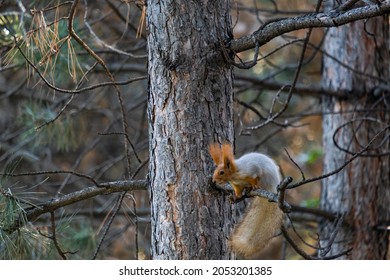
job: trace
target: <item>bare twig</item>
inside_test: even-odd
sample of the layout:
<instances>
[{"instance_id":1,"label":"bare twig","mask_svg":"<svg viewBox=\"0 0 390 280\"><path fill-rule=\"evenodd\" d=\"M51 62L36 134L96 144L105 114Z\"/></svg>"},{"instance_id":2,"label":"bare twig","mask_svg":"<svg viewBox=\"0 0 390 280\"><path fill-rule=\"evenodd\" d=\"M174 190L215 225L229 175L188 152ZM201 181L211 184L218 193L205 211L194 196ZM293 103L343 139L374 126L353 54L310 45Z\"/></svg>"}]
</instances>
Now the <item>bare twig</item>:
<instances>
[{"instance_id":1,"label":"bare twig","mask_svg":"<svg viewBox=\"0 0 390 280\"><path fill-rule=\"evenodd\" d=\"M338 168L334 170L320 176L315 177L303 180L300 181L287 187L289 189L297 188L298 187L302 185L321 180L325 178L329 177L340 172L342 170L354 160L358 157L360 156L368 150L372 144L379 136L381 134L385 131L390 128L390 125L388 125L374 136L366 146L357 153L356 153L348 160Z\"/></svg>"},{"instance_id":2,"label":"bare twig","mask_svg":"<svg viewBox=\"0 0 390 280\"><path fill-rule=\"evenodd\" d=\"M128 169L128 173L130 176L131 168L129 153L129 146L127 141L128 131L128 126L126 120L126 114L123 100L120 89L115 83L114 77L108 68L103 60L81 39L75 31L73 27L73 23L75 15L76 8L80 0L75 0L71 7L69 14L69 18L68 29L69 35L77 41L81 47L82 47L102 66L110 80L114 83L114 86L118 101L122 118L122 126L124 137L124 149L126 153L127 165Z\"/></svg>"},{"instance_id":3,"label":"bare twig","mask_svg":"<svg viewBox=\"0 0 390 280\"><path fill-rule=\"evenodd\" d=\"M328 254L331 249L332 245L334 242L338 232L340 231L338 230L342 227L344 219L344 215L342 214L335 220L335 224L334 228L331 233L326 246L325 248L321 248L320 252L320 256L323 257L324 257Z\"/></svg>"},{"instance_id":4,"label":"bare twig","mask_svg":"<svg viewBox=\"0 0 390 280\"><path fill-rule=\"evenodd\" d=\"M336 9L334 10L337 12L345 11L353 7L356 3L360 1L361 0L350 0L343 3Z\"/></svg>"},{"instance_id":5,"label":"bare twig","mask_svg":"<svg viewBox=\"0 0 390 280\"><path fill-rule=\"evenodd\" d=\"M340 91L334 91L313 85L308 86L303 84L296 84L294 90L293 88L293 93L303 96L312 96L316 97L323 96L333 96L342 99L346 99L348 96L347 92ZM264 89L276 90L280 90L282 92L287 92L290 90L291 86L281 82L272 80L270 81L266 79L261 79L254 77L245 76L239 74L235 74L236 81L244 81L249 83L253 86L258 86Z\"/></svg>"},{"instance_id":6,"label":"bare twig","mask_svg":"<svg viewBox=\"0 0 390 280\"><path fill-rule=\"evenodd\" d=\"M293 180L292 177L288 176L289 177L284 178L280 185L279 185L277 189L278 191L277 200L279 208L285 213L287 213L291 211L291 206L287 205L285 201L285 192L287 188L287 187L292 181Z\"/></svg>"},{"instance_id":7,"label":"bare twig","mask_svg":"<svg viewBox=\"0 0 390 280\"><path fill-rule=\"evenodd\" d=\"M353 125L353 123L358 122L362 123L365 122L374 122L378 125L382 124L383 123L379 120L374 118L365 117L361 118L356 118L341 125L336 129L334 133L332 138L334 144L339 150L351 155L353 155L357 153L352 151L348 149L340 146L336 139L337 134L344 128L349 125ZM386 156L390 154L390 150L387 151L382 153L363 153L359 156L364 157L377 157ZM390 137L390 133L387 133L383 138L383 140L376 146L371 148L373 149L377 149L382 146L388 141ZM383 132L390 128L390 125L385 128Z\"/></svg>"},{"instance_id":8,"label":"bare twig","mask_svg":"<svg viewBox=\"0 0 390 280\"><path fill-rule=\"evenodd\" d=\"M148 77L146 76L142 76L134 78L131 78L125 81L116 81L104 82L100 83L90 86L82 88L76 89L70 90L72 89L65 89L57 87L50 83L39 70L34 64L25 54L18 44L17 45L18 49L20 53L26 61L34 70L39 76L44 83L50 88L58 92L75 95L73 94L79 94L83 92L94 90L94 89L106 86L115 86L126 85L136 81L143 80L144 80Z\"/></svg>"},{"instance_id":9,"label":"bare twig","mask_svg":"<svg viewBox=\"0 0 390 280\"><path fill-rule=\"evenodd\" d=\"M337 217L336 215L328 211L322 210L323 209L304 207L295 205L291 205L291 214L290 215L298 213L307 214L308 214L312 216L318 217L322 219L324 218L330 221L334 221ZM316 221L317 220L311 219L312 221Z\"/></svg>"},{"instance_id":10,"label":"bare twig","mask_svg":"<svg viewBox=\"0 0 390 280\"><path fill-rule=\"evenodd\" d=\"M85 13L84 14L84 23L92 36L94 37L97 42L112 51L122 55L128 56L134 58L147 58L147 55L136 55L119 49L107 43L103 40L98 37L98 36L93 30L90 24L88 23L87 18L87 1L84 0Z\"/></svg>"},{"instance_id":11,"label":"bare twig","mask_svg":"<svg viewBox=\"0 0 390 280\"><path fill-rule=\"evenodd\" d=\"M298 66L295 72L294 78L288 93L288 95L281 109L275 113L274 115L272 111L271 111L266 121L254 126L249 126L245 129L251 130L258 129L268 124L273 121L286 111L288 107L293 94L293 91L300 75L305 54L309 41L312 32L312 28L311 27L308 31L306 36L304 42L299 61ZM316 11L318 11L322 0L317 3ZM257 42L256 44L256 48L258 46ZM282 89L281 89L277 92L279 93Z\"/></svg>"},{"instance_id":12,"label":"bare twig","mask_svg":"<svg viewBox=\"0 0 390 280\"><path fill-rule=\"evenodd\" d=\"M252 62L248 63L241 61L240 57L237 56L241 62L242 63L237 63L232 59L230 59L227 55L226 57L230 63L238 68L243 69L249 69L256 65L258 60L259 50L259 44L255 44L255 48L254 53L255 51Z\"/></svg>"},{"instance_id":13,"label":"bare twig","mask_svg":"<svg viewBox=\"0 0 390 280\"><path fill-rule=\"evenodd\" d=\"M114 219L121 208L122 202L126 194L126 192L123 192L118 198L116 204L116 208L112 214L110 219L106 225L103 231L103 233L97 246L94 254L92 258L92 260L96 259L97 256L100 250L102 244Z\"/></svg>"},{"instance_id":14,"label":"bare twig","mask_svg":"<svg viewBox=\"0 0 390 280\"><path fill-rule=\"evenodd\" d=\"M51 218L51 222L52 236L51 238L57 250L57 251L62 258L62 259L66 260L67 258L65 254L61 249L58 243L57 237L56 235L56 231L55 216L54 211L52 211L50 212Z\"/></svg>"},{"instance_id":15,"label":"bare twig","mask_svg":"<svg viewBox=\"0 0 390 280\"><path fill-rule=\"evenodd\" d=\"M336 259L342 256L349 254L352 250L353 249L349 249L339 253L335 255L330 256L321 258L315 257L308 254L299 247L299 245L297 245L289 234L285 226L283 224L281 228L284 237L297 253L303 257L304 259L311 260L327 260Z\"/></svg>"},{"instance_id":16,"label":"bare twig","mask_svg":"<svg viewBox=\"0 0 390 280\"><path fill-rule=\"evenodd\" d=\"M34 172L16 173L0 173L0 176L16 177L29 176L46 175L65 174L69 174L82 178L86 179L92 182L95 186L99 187L99 185L97 181L92 177L88 175L74 171L68 170L56 170L52 171L38 171Z\"/></svg>"},{"instance_id":17,"label":"bare twig","mask_svg":"<svg viewBox=\"0 0 390 280\"><path fill-rule=\"evenodd\" d=\"M290 155L287 149L285 147L285 151L287 155L290 160L299 170L301 174L302 178L302 180L305 180L305 176L303 171L300 166L296 163Z\"/></svg>"}]
</instances>

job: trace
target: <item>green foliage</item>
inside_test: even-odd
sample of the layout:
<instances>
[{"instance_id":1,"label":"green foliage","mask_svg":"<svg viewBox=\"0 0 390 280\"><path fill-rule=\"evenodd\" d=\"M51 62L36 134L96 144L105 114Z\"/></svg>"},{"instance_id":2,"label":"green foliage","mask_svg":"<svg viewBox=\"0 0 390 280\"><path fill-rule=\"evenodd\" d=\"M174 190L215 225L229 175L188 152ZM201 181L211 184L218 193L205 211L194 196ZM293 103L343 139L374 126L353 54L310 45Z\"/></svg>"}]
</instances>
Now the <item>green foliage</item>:
<instances>
[{"instance_id":1,"label":"green foliage","mask_svg":"<svg viewBox=\"0 0 390 280\"><path fill-rule=\"evenodd\" d=\"M36 229L30 226L26 225L18 230L11 233L4 232L3 230L0 230L0 259L4 260L7 259L13 260L12 259L18 260L23 259L42 259L45 255L48 250L50 244L48 239L40 234Z\"/></svg>"},{"instance_id":2,"label":"green foliage","mask_svg":"<svg viewBox=\"0 0 390 280\"><path fill-rule=\"evenodd\" d=\"M57 9L52 13L41 13L33 9L32 16L26 16L29 20L21 20L21 16L16 13L8 13L0 14L0 46L10 46L5 61L6 64L14 63L19 64L26 62L24 56L36 67L43 76L54 85L67 87L70 80L76 83L78 78L83 74L83 64L82 57L77 56L76 52L80 52L84 49L69 36L68 24L67 21L58 19ZM24 64L28 66L30 76L35 73L30 64ZM75 19L73 28L78 29L78 19ZM24 26L29 25L29 31L25 32ZM77 32L81 37L83 32ZM19 53L23 51L23 56ZM15 42L19 43L16 46Z\"/></svg>"},{"instance_id":3,"label":"green foliage","mask_svg":"<svg viewBox=\"0 0 390 280\"><path fill-rule=\"evenodd\" d=\"M5 47L7 54L4 58L5 58L4 63L7 64L13 63L22 65L25 61L22 55L18 51L16 47L16 42L22 42L26 36L25 26L30 24L31 18L28 14L21 14L14 12L9 12L5 13L0 13L0 47Z\"/></svg>"},{"instance_id":4,"label":"green foliage","mask_svg":"<svg viewBox=\"0 0 390 280\"><path fill-rule=\"evenodd\" d=\"M313 148L309 148L301 153L299 156L300 161L304 163L304 164L308 166L312 165L316 163L322 158L323 154L323 152L321 148L315 147L311 147Z\"/></svg>"},{"instance_id":5,"label":"green foliage","mask_svg":"<svg viewBox=\"0 0 390 280\"><path fill-rule=\"evenodd\" d=\"M10 203L13 200L7 199L2 195L0 195L0 207L4 206L4 200L7 200L8 207L0 212L0 259L4 260L7 259L60 259L59 255L53 241L51 227L44 226L39 228L35 227L31 224L27 224L12 232L5 231L9 223L13 224L14 220L9 218L15 217L15 212L22 213L21 209L14 204ZM73 227L70 226L70 219L66 218L64 219L57 219L56 230L56 239L62 251L66 255L68 259L87 259L91 257L96 247L95 235L91 227L84 224L80 224Z\"/></svg>"},{"instance_id":6,"label":"green foliage","mask_svg":"<svg viewBox=\"0 0 390 280\"><path fill-rule=\"evenodd\" d=\"M4 260L7 259L58 259L60 256L54 244L53 235L51 226L43 226L37 227L32 224L27 222L24 208L26 205L21 198L20 200L18 195L13 193L13 187L7 188L0 186L0 259ZM62 251L66 254L69 259L83 259L91 257L96 247L95 235L91 226L87 223L74 221L74 216L69 217L64 217L56 218L55 231L56 229L56 239ZM21 222L21 228L13 229L16 221Z\"/></svg>"},{"instance_id":7,"label":"green foliage","mask_svg":"<svg viewBox=\"0 0 390 280\"><path fill-rule=\"evenodd\" d=\"M68 36L68 26L66 21L60 21L52 26L33 34L29 39L29 45L28 50L30 59L47 78L54 85L68 87L69 81L73 81L73 83L77 83L77 77L80 77L83 73L83 69L82 65L86 64L82 56L77 56L76 52L80 52L83 50L80 45ZM77 28L77 19L75 22L75 28Z\"/></svg>"},{"instance_id":8,"label":"green foliage","mask_svg":"<svg viewBox=\"0 0 390 280\"><path fill-rule=\"evenodd\" d=\"M303 201L302 201L301 205L305 207L314 208L318 208L320 204L320 198L314 198L310 199L307 199Z\"/></svg>"},{"instance_id":9,"label":"green foliage","mask_svg":"<svg viewBox=\"0 0 390 280\"><path fill-rule=\"evenodd\" d=\"M77 220L74 215L71 215L56 217L56 225L55 223L56 231L56 239L61 251L66 255L67 259L89 259L93 254L96 247L95 233L90 225L84 220ZM45 256L40 257L43 259L59 259L61 258L56 248L52 239L50 239L50 248ZM48 236L52 237L51 229L47 234Z\"/></svg>"},{"instance_id":10,"label":"green foliage","mask_svg":"<svg viewBox=\"0 0 390 280\"><path fill-rule=\"evenodd\" d=\"M18 13L12 12L7 13L0 13L0 46L14 46L15 40L19 40L25 36L25 32L23 24L23 19L29 18L29 16L24 16L22 21L22 16Z\"/></svg>"},{"instance_id":11,"label":"green foliage","mask_svg":"<svg viewBox=\"0 0 390 280\"><path fill-rule=\"evenodd\" d=\"M20 138L21 142L27 139L31 139L30 142L33 148L44 146L49 146L58 151L68 151L77 148L78 144L76 133L76 126L72 116L67 115L63 117L59 118L52 122L50 122L56 118L56 113L51 108L44 106L37 102L31 102L25 104L22 108L21 114L17 123L25 128L25 132L21 134Z\"/></svg>"},{"instance_id":12,"label":"green foliage","mask_svg":"<svg viewBox=\"0 0 390 280\"><path fill-rule=\"evenodd\" d=\"M35 259L41 257L46 249L49 241L46 238L39 234L39 231L27 223L23 206L24 203L12 192L12 188L5 189L0 185L0 259ZM11 230L15 224L16 220L25 225L17 230Z\"/></svg>"},{"instance_id":13,"label":"green foliage","mask_svg":"<svg viewBox=\"0 0 390 280\"><path fill-rule=\"evenodd\" d=\"M313 164L319 160L323 155L323 151L320 149L313 148L307 153L307 157L306 162L308 164Z\"/></svg>"},{"instance_id":14,"label":"green foliage","mask_svg":"<svg viewBox=\"0 0 390 280\"><path fill-rule=\"evenodd\" d=\"M70 225L64 232L64 238L63 243L69 251L75 252L72 256L73 259L86 259L91 258L96 247L97 242L96 241L95 234L93 228L89 224L84 221L75 224L71 227Z\"/></svg>"}]
</instances>

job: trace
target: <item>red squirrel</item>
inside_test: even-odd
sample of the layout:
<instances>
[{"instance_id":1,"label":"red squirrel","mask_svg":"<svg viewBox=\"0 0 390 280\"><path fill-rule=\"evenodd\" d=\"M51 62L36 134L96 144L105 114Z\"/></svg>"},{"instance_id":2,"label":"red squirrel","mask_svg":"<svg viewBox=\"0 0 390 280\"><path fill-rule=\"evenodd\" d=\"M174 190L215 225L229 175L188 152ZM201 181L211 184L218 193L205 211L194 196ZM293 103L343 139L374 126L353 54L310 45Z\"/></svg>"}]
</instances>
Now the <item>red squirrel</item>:
<instances>
[{"instance_id":1,"label":"red squirrel","mask_svg":"<svg viewBox=\"0 0 390 280\"><path fill-rule=\"evenodd\" d=\"M233 188L236 199L241 198L244 190L247 191L260 188L270 192L276 193L277 187L281 180L279 169L273 160L264 154L256 153L249 153L244 155L238 159L234 159L232 144L226 143L221 145L214 143L209 146L209 152L214 162L217 166L213 175L213 182L220 184L230 183ZM241 221L235 226L229 239L229 244L232 250L244 258L252 258L258 254L280 230L282 222L283 213L278 207L277 203L271 203L265 198L255 196L249 207L246 211Z\"/></svg>"}]
</instances>

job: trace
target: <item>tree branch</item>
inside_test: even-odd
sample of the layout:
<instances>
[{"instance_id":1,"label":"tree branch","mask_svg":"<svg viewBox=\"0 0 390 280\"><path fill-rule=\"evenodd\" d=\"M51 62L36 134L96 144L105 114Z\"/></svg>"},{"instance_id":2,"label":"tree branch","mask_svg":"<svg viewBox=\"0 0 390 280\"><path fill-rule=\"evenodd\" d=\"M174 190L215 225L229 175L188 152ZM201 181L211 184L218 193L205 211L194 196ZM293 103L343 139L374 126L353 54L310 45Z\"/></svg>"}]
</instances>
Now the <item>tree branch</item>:
<instances>
[{"instance_id":1,"label":"tree branch","mask_svg":"<svg viewBox=\"0 0 390 280\"><path fill-rule=\"evenodd\" d=\"M303 96L310 96L319 97L323 95L335 97L342 99L346 99L349 96L347 91L337 90L339 91L334 91L330 89L326 89L322 87L310 85L310 86L303 84L298 84L294 86L293 92ZM267 89L279 91L284 92L288 92L292 86L287 83L280 82L275 80L267 80L255 77L246 76L244 75L236 74L235 77L238 81L241 80L250 83L254 86L259 86L263 89Z\"/></svg>"},{"instance_id":2,"label":"tree branch","mask_svg":"<svg viewBox=\"0 0 390 280\"><path fill-rule=\"evenodd\" d=\"M390 128L390 125L387 125L387 126L376 134L365 147L355 154L343 164L339 167L334 170L322 175L315 177L303 180L300 181L287 187L287 189L291 189L299 187L299 186L307 184L312 182L319 181L323 179L334 175L338 173L342 170L354 160L358 157L362 156L371 146L372 144L379 136L381 134Z\"/></svg>"},{"instance_id":3,"label":"tree branch","mask_svg":"<svg viewBox=\"0 0 390 280\"><path fill-rule=\"evenodd\" d=\"M237 53L245 51L254 48L258 43L260 47L274 38L283 34L300 29L326 27L335 27L360 20L383 15L390 12L390 0L382 1L380 5L370 5L353 9L346 11L340 11L334 10L324 13L313 13L306 15L276 20L265 24L252 34L244 36L238 39L230 41L228 45L229 49Z\"/></svg>"},{"instance_id":4,"label":"tree branch","mask_svg":"<svg viewBox=\"0 0 390 280\"><path fill-rule=\"evenodd\" d=\"M353 249L348 249L337 254L331 256L323 257L319 258L308 254L299 247L299 245L297 245L288 232L287 228L283 225L282 225L281 229L284 237L297 253L303 257L304 259L311 260L329 260L338 258L344 255L348 255L352 250Z\"/></svg>"},{"instance_id":5,"label":"tree branch","mask_svg":"<svg viewBox=\"0 0 390 280\"><path fill-rule=\"evenodd\" d=\"M290 212L292 207L291 205L284 200L284 191L280 192L279 190L278 194L277 194L261 189L256 189L245 193L242 197L242 199L246 199L245 198L257 196L265 198L272 202L278 203L278 204L283 212ZM222 185L218 185L214 183L213 182L213 187L217 189L226 193L233 193L233 189L231 185L230 184ZM291 183L292 179L291 177L287 177L281 182L280 186L285 186L281 188L287 189L286 188L290 182ZM241 200L240 198L239 200L235 200L235 202L237 202Z\"/></svg>"},{"instance_id":6,"label":"tree branch","mask_svg":"<svg viewBox=\"0 0 390 280\"><path fill-rule=\"evenodd\" d=\"M114 86L116 87L120 85L127 85L133 82L146 79L148 77L146 76L142 76L134 78L131 78L125 81L116 81L104 82L82 88L73 89L65 89L57 87L49 82L34 64L26 55L23 51L18 43L16 43L16 45L20 53L26 61L34 70L45 84L50 88L58 92L75 95L73 94L80 94L80 93L93 90L97 88L108 86Z\"/></svg>"},{"instance_id":7,"label":"tree branch","mask_svg":"<svg viewBox=\"0 0 390 280\"><path fill-rule=\"evenodd\" d=\"M26 220L31 221L36 219L43 214L55 211L55 210L80 201L88 199L100 195L105 195L114 193L119 192L141 190L146 190L147 186L147 180L124 180L122 181L116 181L103 183L96 186L88 187L79 191L76 191L60 197L50 200L46 202L33 207L30 207L24 210L24 216ZM17 219L12 227L8 228L4 228L5 231L12 232L24 225L23 224L22 219Z\"/></svg>"}]
</instances>

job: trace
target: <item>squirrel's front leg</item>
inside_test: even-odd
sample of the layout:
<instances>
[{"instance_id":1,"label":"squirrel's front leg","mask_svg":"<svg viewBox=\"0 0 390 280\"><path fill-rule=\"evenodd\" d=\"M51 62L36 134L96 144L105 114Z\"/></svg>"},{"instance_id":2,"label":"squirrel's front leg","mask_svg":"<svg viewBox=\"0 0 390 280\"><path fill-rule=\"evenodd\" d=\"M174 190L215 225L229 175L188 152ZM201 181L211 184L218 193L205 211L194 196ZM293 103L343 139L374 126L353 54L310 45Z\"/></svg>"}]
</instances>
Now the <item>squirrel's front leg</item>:
<instances>
[{"instance_id":1,"label":"squirrel's front leg","mask_svg":"<svg viewBox=\"0 0 390 280\"><path fill-rule=\"evenodd\" d=\"M258 184L259 180L259 178L257 177L255 178L246 178L245 181L246 183L242 185L235 184L231 182L230 183L233 188L234 192L234 198L233 198L236 203L245 199L252 190L259 188Z\"/></svg>"},{"instance_id":2,"label":"squirrel's front leg","mask_svg":"<svg viewBox=\"0 0 390 280\"><path fill-rule=\"evenodd\" d=\"M232 186L234 193L234 195L230 197L230 201L233 203L237 203L243 200L247 197L247 195L252 189L252 187L250 186L241 186L234 184L230 182L231 187Z\"/></svg>"}]
</instances>

